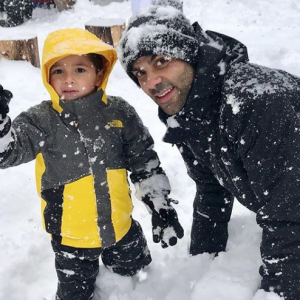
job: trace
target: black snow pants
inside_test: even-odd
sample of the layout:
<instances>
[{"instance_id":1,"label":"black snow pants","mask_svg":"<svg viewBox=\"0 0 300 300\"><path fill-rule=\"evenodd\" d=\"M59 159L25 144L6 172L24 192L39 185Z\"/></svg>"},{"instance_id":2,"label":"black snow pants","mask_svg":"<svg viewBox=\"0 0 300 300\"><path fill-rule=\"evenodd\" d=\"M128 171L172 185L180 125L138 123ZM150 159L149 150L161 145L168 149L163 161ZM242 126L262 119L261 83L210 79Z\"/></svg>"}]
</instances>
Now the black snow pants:
<instances>
[{"instance_id":1,"label":"black snow pants","mask_svg":"<svg viewBox=\"0 0 300 300\"><path fill-rule=\"evenodd\" d=\"M58 278L58 285L56 297L57 300L88 300L92 299L94 290L94 284L99 271L99 257L101 256L104 265L116 273L125 276L132 276L149 264L152 259L141 227L137 221L132 220L132 225L128 233L118 242L114 245L107 248L75 248L62 245L53 239L52 245L55 255L55 265Z\"/></svg>"}]
</instances>

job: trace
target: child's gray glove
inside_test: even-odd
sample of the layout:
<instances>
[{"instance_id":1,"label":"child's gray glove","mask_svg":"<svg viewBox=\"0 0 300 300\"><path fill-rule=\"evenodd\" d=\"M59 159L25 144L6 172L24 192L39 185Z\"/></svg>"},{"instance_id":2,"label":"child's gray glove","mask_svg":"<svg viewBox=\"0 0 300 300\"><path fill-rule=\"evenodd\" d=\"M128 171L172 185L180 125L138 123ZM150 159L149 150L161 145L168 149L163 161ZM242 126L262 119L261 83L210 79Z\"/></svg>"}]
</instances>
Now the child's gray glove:
<instances>
[{"instance_id":1,"label":"child's gray glove","mask_svg":"<svg viewBox=\"0 0 300 300\"><path fill-rule=\"evenodd\" d=\"M181 239L184 235L184 231L182 227L179 222L177 214L175 210L170 203L171 202L178 203L175 201L170 199L165 196L165 199L159 203L159 207L155 206L149 195L145 195L142 200L147 206L150 210L152 214L152 223L153 241L156 243L162 242L161 243L162 248L166 248L169 246L173 246L177 244L177 238Z\"/></svg>"},{"instance_id":2,"label":"child's gray glove","mask_svg":"<svg viewBox=\"0 0 300 300\"><path fill-rule=\"evenodd\" d=\"M11 92L7 90L3 89L2 85L0 85L0 121L5 119L6 116L9 111L9 103L11 99L13 96Z\"/></svg>"}]
</instances>

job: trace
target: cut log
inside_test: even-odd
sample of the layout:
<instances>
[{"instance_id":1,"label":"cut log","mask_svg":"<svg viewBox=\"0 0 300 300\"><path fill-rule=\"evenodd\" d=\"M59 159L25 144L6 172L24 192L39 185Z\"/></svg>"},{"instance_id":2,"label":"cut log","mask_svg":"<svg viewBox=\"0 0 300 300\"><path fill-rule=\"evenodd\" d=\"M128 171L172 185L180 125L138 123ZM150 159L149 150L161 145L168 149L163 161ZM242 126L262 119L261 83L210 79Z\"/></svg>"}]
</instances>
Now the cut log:
<instances>
[{"instance_id":1,"label":"cut log","mask_svg":"<svg viewBox=\"0 0 300 300\"><path fill-rule=\"evenodd\" d=\"M114 47L118 47L117 46L121 37L121 35L125 28L125 20L123 19L105 19L95 18L88 21L85 25L85 29L94 34L104 42Z\"/></svg>"},{"instance_id":2,"label":"cut log","mask_svg":"<svg viewBox=\"0 0 300 300\"><path fill-rule=\"evenodd\" d=\"M24 60L28 61L34 66L39 68L40 67L40 63L38 47L38 42L37 37L33 37L33 38L15 40L0 40L0 59L5 58L11 60Z\"/></svg>"},{"instance_id":3,"label":"cut log","mask_svg":"<svg viewBox=\"0 0 300 300\"><path fill-rule=\"evenodd\" d=\"M54 0L54 2L59 12L64 11L62 10L67 10L73 7L73 6L76 2L76 0Z\"/></svg>"}]
</instances>

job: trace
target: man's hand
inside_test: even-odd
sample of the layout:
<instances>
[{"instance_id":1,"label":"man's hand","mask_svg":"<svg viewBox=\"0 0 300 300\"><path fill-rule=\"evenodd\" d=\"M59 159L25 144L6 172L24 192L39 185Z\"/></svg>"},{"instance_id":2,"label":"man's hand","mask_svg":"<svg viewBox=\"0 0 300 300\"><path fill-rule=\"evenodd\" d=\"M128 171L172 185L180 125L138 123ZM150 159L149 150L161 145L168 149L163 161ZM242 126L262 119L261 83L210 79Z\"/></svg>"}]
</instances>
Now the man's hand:
<instances>
[{"instance_id":1,"label":"man's hand","mask_svg":"<svg viewBox=\"0 0 300 300\"><path fill-rule=\"evenodd\" d=\"M11 99L13 96L11 92L7 90L3 89L2 85L0 85L0 119L4 120L6 116L9 111L9 103Z\"/></svg>"},{"instance_id":2,"label":"man's hand","mask_svg":"<svg viewBox=\"0 0 300 300\"><path fill-rule=\"evenodd\" d=\"M155 206L153 202L147 194L142 200L149 208L152 213L152 221L153 241L156 243L162 242L161 243L162 248L166 248L169 246L173 246L177 244L177 238L181 239L184 235L184 231L182 227L179 222L177 214L175 210L171 205L170 202L176 202L169 199L165 199Z\"/></svg>"}]
</instances>

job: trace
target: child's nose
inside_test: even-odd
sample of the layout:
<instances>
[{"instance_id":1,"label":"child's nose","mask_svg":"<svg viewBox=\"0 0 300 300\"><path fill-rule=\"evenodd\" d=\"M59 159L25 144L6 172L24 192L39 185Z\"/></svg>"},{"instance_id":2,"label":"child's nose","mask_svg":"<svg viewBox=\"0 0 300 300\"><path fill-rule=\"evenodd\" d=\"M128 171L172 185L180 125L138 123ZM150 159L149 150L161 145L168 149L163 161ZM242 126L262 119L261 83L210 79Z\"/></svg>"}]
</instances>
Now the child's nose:
<instances>
[{"instance_id":1,"label":"child's nose","mask_svg":"<svg viewBox=\"0 0 300 300\"><path fill-rule=\"evenodd\" d=\"M66 74L64 78L64 83L67 84L71 84L75 82L74 76L71 74Z\"/></svg>"}]
</instances>

